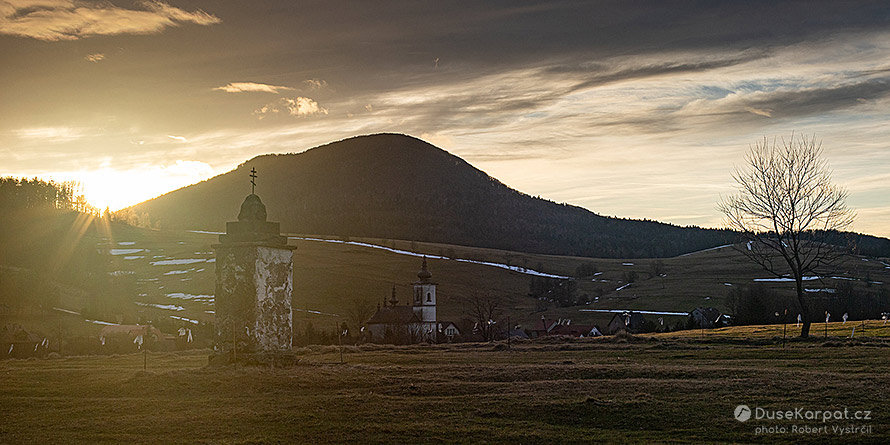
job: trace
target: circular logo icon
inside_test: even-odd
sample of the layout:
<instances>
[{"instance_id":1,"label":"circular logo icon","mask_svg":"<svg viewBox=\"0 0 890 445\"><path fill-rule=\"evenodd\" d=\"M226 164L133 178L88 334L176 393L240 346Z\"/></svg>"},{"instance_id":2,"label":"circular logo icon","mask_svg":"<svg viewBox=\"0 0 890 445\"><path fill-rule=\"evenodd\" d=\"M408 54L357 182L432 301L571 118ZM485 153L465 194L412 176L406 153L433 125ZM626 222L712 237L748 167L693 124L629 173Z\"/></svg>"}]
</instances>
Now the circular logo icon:
<instances>
[{"instance_id":1,"label":"circular logo icon","mask_svg":"<svg viewBox=\"0 0 890 445\"><path fill-rule=\"evenodd\" d=\"M750 419L752 412L750 408L746 405L740 405L735 408L734 414L736 419L741 422L744 422Z\"/></svg>"}]
</instances>

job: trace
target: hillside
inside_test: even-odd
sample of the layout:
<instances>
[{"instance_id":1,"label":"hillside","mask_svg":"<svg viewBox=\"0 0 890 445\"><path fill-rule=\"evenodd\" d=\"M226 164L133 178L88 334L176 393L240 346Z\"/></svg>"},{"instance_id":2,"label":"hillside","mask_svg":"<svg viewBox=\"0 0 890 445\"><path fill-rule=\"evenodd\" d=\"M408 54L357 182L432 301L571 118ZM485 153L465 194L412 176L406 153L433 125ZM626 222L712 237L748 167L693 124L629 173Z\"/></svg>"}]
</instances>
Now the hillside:
<instances>
[{"instance_id":1,"label":"hillside","mask_svg":"<svg viewBox=\"0 0 890 445\"><path fill-rule=\"evenodd\" d=\"M284 232L412 240L493 248L525 252L610 258L668 257L729 243L733 238L732 232L695 228L684 228L657 222L604 217L580 207L556 203L524 194L510 188L456 156L425 142L405 135L380 134L357 137L314 148L298 154L264 155L250 160L232 171L132 207L137 214L147 213L153 223L168 229L222 230L226 221L233 220L242 199L249 192L248 173L254 167L259 173L257 192L267 205L270 220L281 221Z\"/></svg>"}]
</instances>

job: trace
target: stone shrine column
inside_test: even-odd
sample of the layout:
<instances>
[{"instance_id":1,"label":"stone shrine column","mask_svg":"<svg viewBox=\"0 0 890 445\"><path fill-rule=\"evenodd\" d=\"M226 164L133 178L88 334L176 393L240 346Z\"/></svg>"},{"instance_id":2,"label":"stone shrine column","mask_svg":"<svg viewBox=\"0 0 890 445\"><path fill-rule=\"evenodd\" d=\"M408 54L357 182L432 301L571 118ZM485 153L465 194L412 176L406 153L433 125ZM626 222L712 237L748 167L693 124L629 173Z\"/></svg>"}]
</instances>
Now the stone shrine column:
<instances>
[{"instance_id":1,"label":"stone shrine column","mask_svg":"<svg viewBox=\"0 0 890 445\"><path fill-rule=\"evenodd\" d=\"M215 346L216 352L229 353L237 345L236 354L291 351L292 336L293 252L297 247L287 245L287 237L280 235L280 224L266 221L266 210L258 195L251 193L242 203L237 222L228 222L226 234L219 236L220 243L212 246L216 252L216 270L215 311L216 333Z\"/></svg>"}]
</instances>

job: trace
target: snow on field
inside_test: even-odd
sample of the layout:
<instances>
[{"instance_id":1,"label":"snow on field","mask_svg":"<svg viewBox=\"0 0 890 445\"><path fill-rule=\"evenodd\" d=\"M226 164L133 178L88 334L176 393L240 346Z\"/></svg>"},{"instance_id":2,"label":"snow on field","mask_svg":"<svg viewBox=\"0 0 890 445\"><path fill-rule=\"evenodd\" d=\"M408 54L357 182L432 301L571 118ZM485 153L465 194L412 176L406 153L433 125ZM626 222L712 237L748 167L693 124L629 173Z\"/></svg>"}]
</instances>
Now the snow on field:
<instances>
[{"instance_id":1,"label":"snow on field","mask_svg":"<svg viewBox=\"0 0 890 445\"><path fill-rule=\"evenodd\" d=\"M827 293L836 293L836 289L832 289L824 288L825 289L819 288L805 288L804 291L810 293L824 292Z\"/></svg>"},{"instance_id":2,"label":"snow on field","mask_svg":"<svg viewBox=\"0 0 890 445\"><path fill-rule=\"evenodd\" d=\"M792 282L796 281L792 278L785 277L781 278L761 278L755 279L752 281L759 282ZM804 281L808 281L817 280L821 277L815 276L806 276L801 279Z\"/></svg>"},{"instance_id":3,"label":"snow on field","mask_svg":"<svg viewBox=\"0 0 890 445\"><path fill-rule=\"evenodd\" d=\"M143 259L146 257L144 256L126 256L122 259L127 260Z\"/></svg>"},{"instance_id":4,"label":"snow on field","mask_svg":"<svg viewBox=\"0 0 890 445\"><path fill-rule=\"evenodd\" d=\"M634 263L626 262L621 264L624 266L634 266Z\"/></svg>"},{"instance_id":5,"label":"snow on field","mask_svg":"<svg viewBox=\"0 0 890 445\"><path fill-rule=\"evenodd\" d=\"M222 235L226 233L222 232L205 231L199 230L188 230L187 232L194 233L203 234L218 235Z\"/></svg>"},{"instance_id":6,"label":"snow on field","mask_svg":"<svg viewBox=\"0 0 890 445\"><path fill-rule=\"evenodd\" d=\"M145 307L149 307L166 310L181 311L185 310L185 308L181 306L175 305L169 305L149 303L135 302L135 304L141 306Z\"/></svg>"},{"instance_id":7,"label":"snow on field","mask_svg":"<svg viewBox=\"0 0 890 445\"><path fill-rule=\"evenodd\" d=\"M598 276L603 274L605 272L598 272L593 275L594 276Z\"/></svg>"},{"instance_id":8,"label":"snow on field","mask_svg":"<svg viewBox=\"0 0 890 445\"><path fill-rule=\"evenodd\" d=\"M454 258L450 258L443 256L418 253L409 251L391 248L374 244L350 241L300 237L288 237L289 239L344 244L383 250L393 253L418 257L424 257L432 259L450 260L460 262L491 266L529 275L552 278L563 279L570 279L570 277L541 272L519 266L512 266L506 264L466 259ZM212 260L207 261L212 263Z\"/></svg>"},{"instance_id":9,"label":"snow on field","mask_svg":"<svg viewBox=\"0 0 890 445\"><path fill-rule=\"evenodd\" d=\"M129 255L145 251L145 249L139 248L124 248L122 249L110 249L110 254L114 256L123 255Z\"/></svg>"},{"instance_id":10,"label":"snow on field","mask_svg":"<svg viewBox=\"0 0 890 445\"><path fill-rule=\"evenodd\" d=\"M119 324L115 323L106 322L98 320L93 320L85 319L85 321L91 323L100 325L111 326L119 326Z\"/></svg>"},{"instance_id":11,"label":"snow on field","mask_svg":"<svg viewBox=\"0 0 890 445\"><path fill-rule=\"evenodd\" d=\"M191 269L183 270L172 270L164 273L161 275L169 275L186 274L195 270L194 268L189 268Z\"/></svg>"},{"instance_id":12,"label":"snow on field","mask_svg":"<svg viewBox=\"0 0 890 445\"><path fill-rule=\"evenodd\" d=\"M124 246L135 245L135 242L131 241L121 241L116 244Z\"/></svg>"},{"instance_id":13,"label":"snow on field","mask_svg":"<svg viewBox=\"0 0 890 445\"><path fill-rule=\"evenodd\" d=\"M844 280L852 281L856 281L858 279L854 278L848 277L832 276L831 279Z\"/></svg>"},{"instance_id":14,"label":"snow on field","mask_svg":"<svg viewBox=\"0 0 890 445\"><path fill-rule=\"evenodd\" d=\"M179 292L174 292L172 293L168 293L165 295L169 298L180 299L195 301L206 302L210 302L214 301L214 295L198 295Z\"/></svg>"},{"instance_id":15,"label":"snow on field","mask_svg":"<svg viewBox=\"0 0 890 445\"><path fill-rule=\"evenodd\" d=\"M701 250L684 254L680 255L679 256L679 257L683 257L691 255L710 251L717 250L732 246L732 244L725 244L727 245L723 245L711 248ZM750 249L750 242L749 244L749 251Z\"/></svg>"},{"instance_id":16,"label":"snow on field","mask_svg":"<svg viewBox=\"0 0 890 445\"><path fill-rule=\"evenodd\" d=\"M178 265L191 264L203 262L207 261L208 262L212 262L205 259L170 259L168 260L163 260L150 262L150 264L155 266L168 265Z\"/></svg>"},{"instance_id":17,"label":"snow on field","mask_svg":"<svg viewBox=\"0 0 890 445\"><path fill-rule=\"evenodd\" d=\"M193 253L195 255L212 255L215 253L211 251L207 252L202 252L198 251Z\"/></svg>"},{"instance_id":18,"label":"snow on field","mask_svg":"<svg viewBox=\"0 0 890 445\"><path fill-rule=\"evenodd\" d=\"M171 315L170 318L176 319L194 324L199 324L199 321L183 317Z\"/></svg>"},{"instance_id":19,"label":"snow on field","mask_svg":"<svg viewBox=\"0 0 890 445\"><path fill-rule=\"evenodd\" d=\"M616 289L616 291L620 291L630 286L633 283L628 283Z\"/></svg>"},{"instance_id":20,"label":"snow on field","mask_svg":"<svg viewBox=\"0 0 890 445\"><path fill-rule=\"evenodd\" d=\"M301 309L293 308L293 311L305 312L318 315L324 315L336 317L340 317L340 315L331 313L326 313L318 311L312 310Z\"/></svg>"},{"instance_id":21,"label":"snow on field","mask_svg":"<svg viewBox=\"0 0 890 445\"><path fill-rule=\"evenodd\" d=\"M54 307L53 308L53 309L58 311L70 314L77 315L82 315L78 312L77 312L60 308Z\"/></svg>"},{"instance_id":22,"label":"snow on field","mask_svg":"<svg viewBox=\"0 0 890 445\"><path fill-rule=\"evenodd\" d=\"M733 285L730 283L722 283L726 286L732 287L731 286Z\"/></svg>"},{"instance_id":23,"label":"snow on field","mask_svg":"<svg viewBox=\"0 0 890 445\"><path fill-rule=\"evenodd\" d=\"M671 312L659 311L637 310L630 310L608 309L580 309L581 312L611 313L619 313L632 312L647 315L657 315L680 316L685 316L690 315L686 312Z\"/></svg>"}]
</instances>

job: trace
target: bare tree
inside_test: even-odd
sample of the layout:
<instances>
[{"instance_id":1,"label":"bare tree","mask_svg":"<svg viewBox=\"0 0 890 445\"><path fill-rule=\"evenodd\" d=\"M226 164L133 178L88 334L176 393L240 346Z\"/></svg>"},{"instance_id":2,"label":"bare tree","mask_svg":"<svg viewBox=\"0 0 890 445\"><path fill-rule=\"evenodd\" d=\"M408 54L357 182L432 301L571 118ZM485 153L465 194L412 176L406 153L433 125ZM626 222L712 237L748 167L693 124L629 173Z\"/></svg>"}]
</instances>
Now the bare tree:
<instances>
[{"instance_id":1,"label":"bare tree","mask_svg":"<svg viewBox=\"0 0 890 445\"><path fill-rule=\"evenodd\" d=\"M475 293L471 296L464 299L465 310L467 314L475 324L475 328L486 342L494 339L497 326L497 321L501 314L501 299L490 292Z\"/></svg>"},{"instance_id":2,"label":"bare tree","mask_svg":"<svg viewBox=\"0 0 890 445\"><path fill-rule=\"evenodd\" d=\"M827 161L822 158L822 144L814 139L792 135L789 140L764 139L751 146L743 168L736 168L733 176L739 187L739 193L722 199L717 208L725 215L728 226L744 234L748 241L738 250L776 277L790 276L794 281L803 324L800 337L808 337L812 317L803 286L803 278L837 262L845 254L838 246L831 244L829 238L852 225L855 214L846 205L846 190L831 183Z\"/></svg>"},{"instance_id":3,"label":"bare tree","mask_svg":"<svg viewBox=\"0 0 890 445\"><path fill-rule=\"evenodd\" d=\"M346 318L357 334L365 324L375 313L376 309L375 302L369 298L355 297L350 301L346 309Z\"/></svg>"}]
</instances>

